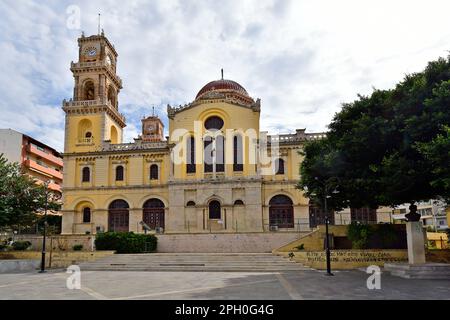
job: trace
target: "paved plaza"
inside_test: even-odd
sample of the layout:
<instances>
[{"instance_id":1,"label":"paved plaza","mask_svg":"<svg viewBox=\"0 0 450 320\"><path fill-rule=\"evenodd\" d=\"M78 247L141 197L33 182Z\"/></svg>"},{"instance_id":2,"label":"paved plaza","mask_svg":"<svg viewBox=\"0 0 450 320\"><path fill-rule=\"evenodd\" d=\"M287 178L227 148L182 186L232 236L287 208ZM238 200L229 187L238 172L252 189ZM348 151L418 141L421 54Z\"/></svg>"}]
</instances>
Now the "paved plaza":
<instances>
[{"instance_id":1,"label":"paved plaza","mask_svg":"<svg viewBox=\"0 0 450 320\"><path fill-rule=\"evenodd\" d=\"M346 271L336 271L334 277L326 277L324 273L314 270L254 273L244 272L140 272L118 271L81 271L81 289L68 290L66 286L66 280L70 275L62 270L41 274L34 272L7 274L0 274L0 299L114 299L118 300L137 299L184 299L188 300L203 299L265 299L269 300L284 299L415 299L450 300L450 280L408 280L381 273L381 290L369 290L366 285L368 274L360 270Z\"/></svg>"}]
</instances>

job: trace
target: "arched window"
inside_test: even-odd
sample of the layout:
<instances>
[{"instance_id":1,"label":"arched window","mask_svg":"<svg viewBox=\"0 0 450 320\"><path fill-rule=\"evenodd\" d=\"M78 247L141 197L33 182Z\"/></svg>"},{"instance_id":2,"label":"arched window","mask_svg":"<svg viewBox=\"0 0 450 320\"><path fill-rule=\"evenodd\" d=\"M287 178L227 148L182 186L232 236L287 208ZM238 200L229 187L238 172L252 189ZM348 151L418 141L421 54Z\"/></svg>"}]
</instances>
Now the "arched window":
<instances>
[{"instance_id":1,"label":"arched window","mask_svg":"<svg viewBox=\"0 0 450 320\"><path fill-rule=\"evenodd\" d=\"M215 138L216 142L216 149L215 153L216 167L216 172L224 172L225 168L225 140L223 135L219 135Z\"/></svg>"},{"instance_id":2,"label":"arched window","mask_svg":"<svg viewBox=\"0 0 450 320\"><path fill-rule=\"evenodd\" d=\"M84 167L82 170L82 182L89 182L90 180L90 168L88 167Z\"/></svg>"},{"instance_id":3,"label":"arched window","mask_svg":"<svg viewBox=\"0 0 450 320\"><path fill-rule=\"evenodd\" d=\"M110 133L110 140L112 144L117 144L119 142L118 139L118 134L117 130L115 126L111 126Z\"/></svg>"},{"instance_id":4,"label":"arched window","mask_svg":"<svg viewBox=\"0 0 450 320\"><path fill-rule=\"evenodd\" d=\"M213 151L212 149L213 145L213 141L211 136L206 136L204 139L204 173L213 172Z\"/></svg>"},{"instance_id":5,"label":"arched window","mask_svg":"<svg viewBox=\"0 0 450 320\"><path fill-rule=\"evenodd\" d=\"M221 206L219 201L215 200L214 200L209 203L209 219L220 219L221 217Z\"/></svg>"},{"instance_id":6,"label":"arched window","mask_svg":"<svg viewBox=\"0 0 450 320\"><path fill-rule=\"evenodd\" d=\"M243 171L243 153L242 138L240 135L236 135L233 139L233 153L234 151L233 160L233 171Z\"/></svg>"},{"instance_id":7,"label":"arched window","mask_svg":"<svg viewBox=\"0 0 450 320\"><path fill-rule=\"evenodd\" d=\"M193 201L188 201L186 205L188 207L192 207L196 205L197 204Z\"/></svg>"},{"instance_id":8,"label":"arched window","mask_svg":"<svg viewBox=\"0 0 450 320\"><path fill-rule=\"evenodd\" d=\"M91 209L89 207L85 207L83 210L83 223L90 223L91 221Z\"/></svg>"},{"instance_id":9,"label":"arched window","mask_svg":"<svg viewBox=\"0 0 450 320\"><path fill-rule=\"evenodd\" d=\"M164 203L160 199L154 198L151 199L146 201L143 206L145 208L163 208L165 207Z\"/></svg>"},{"instance_id":10,"label":"arched window","mask_svg":"<svg viewBox=\"0 0 450 320\"><path fill-rule=\"evenodd\" d=\"M187 139L187 146L186 150L187 154L186 164L187 162L186 172L189 173L195 173L196 171L195 158L195 138L192 136Z\"/></svg>"},{"instance_id":11,"label":"arched window","mask_svg":"<svg viewBox=\"0 0 450 320\"><path fill-rule=\"evenodd\" d=\"M244 204L244 202L242 200L238 199L239 200L235 200L234 205L237 206L243 206Z\"/></svg>"},{"instance_id":12,"label":"arched window","mask_svg":"<svg viewBox=\"0 0 450 320\"><path fill-rule=\"evenodd\" d=\"M93 81L88 81L84 84L83 91L83 100L94 100L95 98L95 87Z\"/></svg>"},{"instance_id":13,"label":"arched window","mask_svg":"<svg viewBox=\"0 0 450 320\"><path fill-rule=\"evenodd\" d=\"M280 175L285 174L285 163L283 159L279 158L275 160L275 174Z\"/></svg>"},{"instance_id":14,"label":"arched window","mask_svg":"<svg viewBox=\"0 0 450 320\"><path fill-rule=\"evenodd\" d=\"M223 135L218 135L214 137L207 135L204 139L204 172L213 172L215 167L215 172L224 172L225 166L225 140Z\"/></svg>"},{"instance_id":15,"label":"arched window","mask_svg":"<svg viewBox=\"0 0 450 320\"><path fill-rule=\"evenodd\" d=\"M107 98L108 100L115 109L116 107L116 98L115 91L112 86L109 86L107 94Z\"/></svg>"},{"instance_id":16,"label":"arched window","mask_svg":"<svg viewBox=\"0 0 450 320\"><path fill-rule=\"evenodd\" d=\"M120 165L116 167L116 181L123 181L124 179L124 170L123 166Z\"/></svg>"},{"instance_id":17,"label":"arched window","mask_svg":"<svg viewBox=\"0 0 450 320\"><path fill-rule=\"evenodd\" d=\"M92 138L92 128L93 130L92 122L88 119L83 119L79 121L78 126L78 139L80 143L87 142L88 142L88 140Z\"/></svg>"},{"instance_id":18,"label":"arched window","mask_svg":"<svg viewBox=\"0 0 450 320\"><path fill-rule=\"evenodd\" d=\"M158 180L158 165L154 164L153 163L150 167L150 179L153 180Z\"/></svg>"},{"instance_id":19,"label":"arched window","mask_svg":"<svg viewBox=\"0 0 450 320\"><path fill-rule=\"evenodd\" d=\"M216 116L211 116L205 121L204 125L207 130L219 130L223 128L224 122L220 117Z\"/></svg>"}]
</instances>

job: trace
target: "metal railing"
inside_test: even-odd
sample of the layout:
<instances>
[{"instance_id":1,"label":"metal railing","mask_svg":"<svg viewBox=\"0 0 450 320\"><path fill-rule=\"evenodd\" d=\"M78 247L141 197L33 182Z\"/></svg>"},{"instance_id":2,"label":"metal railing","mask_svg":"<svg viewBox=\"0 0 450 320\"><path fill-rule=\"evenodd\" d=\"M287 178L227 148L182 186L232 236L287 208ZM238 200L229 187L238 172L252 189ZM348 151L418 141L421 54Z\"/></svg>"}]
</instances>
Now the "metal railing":
<instances>
[{"instance_id":1,"label":"metal railing","mask_svg":"<svg viewBox=\"0 0 450 320\"><path fill-rule=\"evenodd\" d=\"M265 219L263 227L264 231L271 232L310 232L315 229L310 226L309 219L301 218L291 220L293 219Z\"/></svg>"}]
</instances>

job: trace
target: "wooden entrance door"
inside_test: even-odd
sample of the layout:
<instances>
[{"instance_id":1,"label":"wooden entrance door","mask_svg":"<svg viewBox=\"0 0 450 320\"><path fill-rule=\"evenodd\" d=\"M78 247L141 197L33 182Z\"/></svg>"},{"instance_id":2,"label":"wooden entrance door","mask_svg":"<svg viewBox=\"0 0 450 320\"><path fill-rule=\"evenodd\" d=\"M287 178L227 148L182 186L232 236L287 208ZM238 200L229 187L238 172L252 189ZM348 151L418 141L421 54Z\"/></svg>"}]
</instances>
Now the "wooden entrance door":
<instances>
[{"instance_id":1,"label":"wooden entrance door","mask_svg":"<svg viewBox=\"0 0 450 320\"><path fill-rule=\"evenodd\" d=\"M129 214L128 205L126 201L122 200L115 200L110 204L108 212L108 231L121 232L129 232Z\"/></svg>"},{"instance_id":2,"label":"wooden entrance door","mask_svg":"<svg viewBox=\"0 0 450 320\"><path fill-rule=\"evenodd\" d=\"M160 227L164 228L164 209L156 208L146 208L145 210L144 208L143 221L152 229L157 229L155 228Z\"/></svg>"},{"instance_id":3,"label":"wooden entrance door","mask_svg":"<svg viewBox=\"0 0 450 320\"><path fill-rule=\"evenodd\" d=\"M143 216L143 221L152 229L160 228L164 228L165 224L165 214L164 203L160 200L155 198L149 200L144 203Z\"/></svg>"},{"instance_id":4,"label":"wooden entrance door","mask_svg":"<svg viewBox=\"0 0 450 320\"><path fill-rule=\"evenodd\" d=\"M278 226L278 228L294 228L294 217L293 204L290 198L284 195L277 195L272 198L269 203L269 222L270 226Z\"/></svg>"},{"instance_id":5,"label":"wooden entrance door","mask_svg":"<svg viewBox=\"0 0 450 320\"><path fill-rule=\"evenodd\" d=\"M214 200L209 203L209 219L217 219L217 220L221 218L221 205L219 201Z\"/></svg>"},{"instance_id":6,"label":"wooden entrance door","mask_svg":"<svg viewBox=\"0 0 450 320\"><path fill-rule=\"evenodd\" d=\"M129 230L129 217L128 210L124 209L120 209L116 210L111 210L109 213L109 231L120 232L128 232Z\"/></svg>"}]
</instances>

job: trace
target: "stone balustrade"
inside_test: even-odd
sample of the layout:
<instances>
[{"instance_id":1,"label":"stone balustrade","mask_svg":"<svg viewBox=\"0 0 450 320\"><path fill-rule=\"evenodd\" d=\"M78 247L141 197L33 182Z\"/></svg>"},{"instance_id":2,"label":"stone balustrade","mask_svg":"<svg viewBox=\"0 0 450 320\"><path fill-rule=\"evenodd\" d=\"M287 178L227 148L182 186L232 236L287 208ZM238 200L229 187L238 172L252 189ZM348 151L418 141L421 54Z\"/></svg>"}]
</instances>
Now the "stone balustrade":
<instances>
[{"instance_id":1,"label":"stone balustrade","mask_svg":"<svg viewBox=\"0 0 450 320\"><path fill-rule=\"evenodd\" d=\"M157 149L166 148L168 145L166 141L162 141L164 142L156 142L136 143L132 143L112 144L108 143L103 145L103 151L123 151L132 150L153 149Z\"/></svg>"},{"instance_id":2,"label":"stone balustrade","mask_svg":"<svg viewBox=\"0 0 450 320\"><path fill-rule=\"evenodd\" d=\"M92 61L90 62L71 62L71 70L90 67L91 68L100 68L105 67L109 69L109 71L113 73L119 82L121 87L122 85L122 81L120 77L116 75L116 71L114 66L113 65L109 65L106 61Z\"/></svg>"},{"instance_id":3,"label":"stone balustrade","mask_svg":"<svg viewBox=\"0 0 450 320\"><path fill-rule=\"evenodd\" d=\"M115 106L113 106L111 102L107 100L103 99L99 98L101 99L89 100L79 100L75 101L71 99L69 100L64 99L63 102L63 107L65 108L88 107L105 106L104 105L108 106L111 110L115 110L117 115L124 123L126 120L125 116L121 113L117 112L117 110Z\"/></svg>"}]
</instances>

